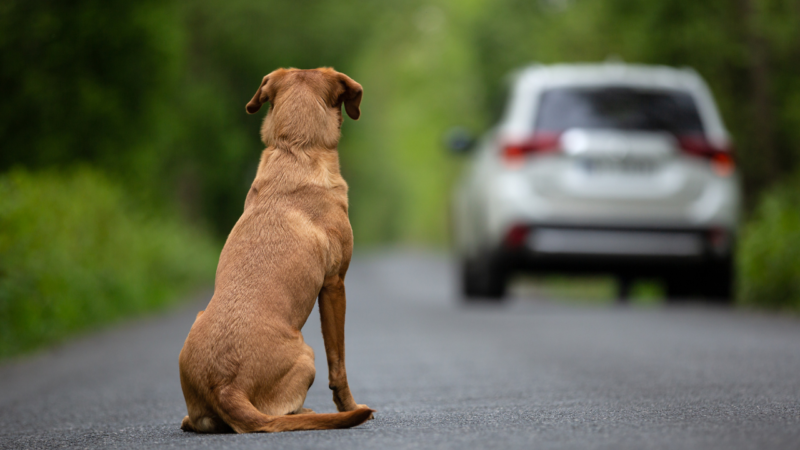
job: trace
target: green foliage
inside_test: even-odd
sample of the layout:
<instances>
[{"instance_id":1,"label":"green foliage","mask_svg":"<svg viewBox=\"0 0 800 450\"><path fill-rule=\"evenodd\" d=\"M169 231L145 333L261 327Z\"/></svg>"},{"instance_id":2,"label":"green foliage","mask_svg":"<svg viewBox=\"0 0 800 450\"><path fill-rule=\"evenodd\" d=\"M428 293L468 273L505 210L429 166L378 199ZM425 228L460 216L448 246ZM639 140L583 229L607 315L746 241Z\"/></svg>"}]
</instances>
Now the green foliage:
<instances>
[{"instance_id":1,"label":"green foliage","mask_svg":"<svg viewBox=\"0 0 800 450\"><path fill-rule=\"evenodd\" d=\"M121 0L81 0L68 2L57 0L6 0L0 7L0 83L3 87L3 100L0 104L0 140L4 147L0 155L0 168L5 169L15 164L38 167L77 161L88 161L122 169L129 161L129 154L144 143L151 144L150 134L154 126L152 111L169 86L177 79L182 44L180 27L174 27L175 9L168 3L152 0L132 2Z\"/></svg>"},{"instance_id":2,"label":"green foliage","mask_svg":"<svg viewBox=\"0 0 800 450\"><path fill-rule=\"evenodd\" d=\"M763 196L752 219L742 230L738 260L739 279L738 294L740 303L751 306L800 312L800 211L797 207L800 202L800 175L793 180L773 188Z\"/></svg>"},{"instance_id":3,"label":"green foliage","mask_svg":"<svg viewBox=\"0 0 800 450\"><path fill-rule=\"evenodd\" d=\"M144 0L130 3L120 0L10 0L0 3L0 82L5 96L0 104L0 174L18 166L37 169L87 163L119 181L125 195L155 215L167 215L177 207L183 217L224 237L241 214L243 201L263 147L257 133L263 113L248 117L243 110L264 75L278 67L335 67L362 83L365 90L361 122L345 120L340 150L343 174L350 185L351 218L357 246L389 242L435 245L446 243L449 190L462 164L444 153L440 139L449 127L462 124L478 132L490 126L505 74L530 62L601 61L612 55L624 61L694 67L708 80L735 140L749 204L756 204L762 190L796 170L800 157L800 6L796 0L690 0L401 0L383 3L354 0L301 0L290 2L243 0Z\"/></svg>"},{"instance_id":4,"label":"green foliage","mask_svg":"<svg viewBox=\"0 0 800 450\"><path fill-rule=\"evenodd\" d=\"M467 125L477 128L484 124L481 100L483 88L477 75L472 69L475 65L474 55L463 35L464 14L456 7L434 5L418 6L403 14L383 17L370 41L365 44L354 68L354 75L365 87L362 119L357 123L348 123L340 149L343 172L350 185L351 216L356 242L362 245L384 242L446 243L449 193L458 168L457 162L444 151L443 136L447 129L455 125Z\"/></svg>"},{"instance_id":5,"label":"green foliage","mask_svg":"<svg viewBox=\"0 0 800 450\"><path fill-rule=\"evenodd\" d=\"M428 244L445 242L448 192L460 163L445 156L440 144L443 133L452 125L466 125L478 132L491 124L496 94L506 73L532 62L599 61L614 55L626 61L694 67L709 81L736 142L750 204L764 187L791 172L800 159L800 57L800 6L793 0L692 1L576 0L404 0L388 3L351 0L325 0L286 2L242 0L154 1L135 2L84 0L71 2L11 0L0 5L0 80L7 94L0 108L0 171L17 165L43 167L87 161L110 172L152 207L168 209L176 202L189 219L209 225L219 237L225 236L238 217L261 150L257 132L262 114L250 117L242 111L264 74L278 67L334 66L365 85L362 122L345 122L341 146L342 168L351 188L351 216L358 243L401 242Z\"/></svg>"},{"instance_id":6,"label":"green foliage","mask_svg":"<svg viewBox=\"0 0 800 450\"><path fill-rule=\"evenodd\" d=\"M252 98L264 75L279 67L312 68L322 66L333 66L352 75L350 62L371 30L369 18L378 6L367 3L354 8L355 3L330 0L287 2L236 0L221 2L214 0L199 0L182 4L174 26L186 31L187 40L183 55L187 58L182 77L171 94L177 104L171 124L176 140L161 153L169 158L160 164L168 167L166 179L170 181L165 190L178 193L178 200L197 219L209 223L218 236L226 236L241 213L245 195L254 176L263 145L260 141L259 130L264 111L255 116L246 115L244 106Z\"/></svg>"},{"instance_id":7,"label":"green foliage","mask_svg":"<svg viewBox=\"0 0 800 450\"><path fill-rule=\"evenodd\" d=\"M83 169L61 175L54 172L34 173L15 170L0 177L0 317L0 357L8 356L55 341L71 333L128 315L162 308L185 289L212 282L219 247L206 237L177 221L146 216L127 201L119 187L95 171Z\"/></svg>"},{"instance_id":8,"label":"green foliage","mask_svg":"<svg viewBox=\"0 0 800 450\"><path fill-rule=\"evenodd\" d=\"M753 202L762 190L777 179L789 175L800 160L800 80L796 75L800 69L800 4L791 0L694 1L656 0L644 2L633 0L551 0L535 2L516 0L502 0L491 3L494 13L478 16L471 37L479 55L478 69L484 74L484 83L497 90L497 85L507 71L534 61L545 63L591 61L601 61L611 56L627 62L693 67L708 81L734 139L749 201Z\"/></svg>"}]
</instances>

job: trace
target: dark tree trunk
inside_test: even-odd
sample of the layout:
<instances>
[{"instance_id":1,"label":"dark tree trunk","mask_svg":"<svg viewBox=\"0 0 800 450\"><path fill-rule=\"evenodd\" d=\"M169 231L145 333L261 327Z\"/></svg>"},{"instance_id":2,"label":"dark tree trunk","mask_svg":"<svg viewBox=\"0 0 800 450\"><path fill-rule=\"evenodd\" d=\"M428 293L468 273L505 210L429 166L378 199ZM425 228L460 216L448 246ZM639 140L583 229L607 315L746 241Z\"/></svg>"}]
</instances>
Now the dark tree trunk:
<instances>
[{"instance_id":1,"label":"dark tree trunk","mask_svg":"<svg viewBox=\"0 0 800 450\"><path fill-rule=\"evenodd\" d=\"M757 24L755 0L739 0L739 8L740 18L747 54L751 83L750 95L752 122L751 132L755 135L749 139L752 144L750 161L759 161L759 174L757 178L759 187L764 187L779 177L781 173L777 152L775 134L775 113L771 90L771 75L768 44Z\"/></svg>"}]
</instances>

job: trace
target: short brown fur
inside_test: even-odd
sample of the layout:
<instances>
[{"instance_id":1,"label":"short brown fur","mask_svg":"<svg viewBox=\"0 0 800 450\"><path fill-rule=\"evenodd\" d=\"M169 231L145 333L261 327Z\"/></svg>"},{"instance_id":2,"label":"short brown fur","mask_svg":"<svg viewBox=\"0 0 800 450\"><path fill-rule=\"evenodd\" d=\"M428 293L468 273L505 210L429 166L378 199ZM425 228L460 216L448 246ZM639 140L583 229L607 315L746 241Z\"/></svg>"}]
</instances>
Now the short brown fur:
<instances>
[{"instance_id":1,"label":"short brown fur","mask_svg":"<svg viewBox=\"0 0 800 450\"><path fill-rule=\"evenodd\" d=\"M351 259L353 238L348 216L347 186L340 174L337 148L342 120L341 104L352 119L359 118L362 87L345 75L328 68L310 70L279 69L265 76L253 99L247 105L247 113L255 113L268 101L271 106L261 128L261 137L267 148L263 151L256 177L246 198L244 212L232 230L219 258L214 295L205 311L199 312L180 354L180 377L188 412L181 425L182 430L201 432L270 432L354 427L372 417L373 409L355 403L348 384L344 359L345 275ZM302 406L315 375L313 350L304 342L301 330L318 299L329 372L329 383L339 414L316 414Z\"/></svg>"}]
</instances>

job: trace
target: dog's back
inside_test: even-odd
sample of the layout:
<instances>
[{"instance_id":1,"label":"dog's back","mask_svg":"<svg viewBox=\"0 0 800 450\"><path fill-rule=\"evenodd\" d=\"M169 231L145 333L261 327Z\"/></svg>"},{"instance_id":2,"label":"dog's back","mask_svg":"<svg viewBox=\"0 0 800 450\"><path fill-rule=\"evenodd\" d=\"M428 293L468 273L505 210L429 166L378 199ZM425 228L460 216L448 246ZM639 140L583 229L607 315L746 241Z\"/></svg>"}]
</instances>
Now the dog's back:
<instances>
[{"instance_id":1,"label":"dog's back","mask_svg":"<svg viewBox=\"0 0 800 450\"><path fill-rule=\"evenodd\" d=\"M246 199L244 212L231 232L221 254L217 272L214 296L203 314L197 316L180 356L181 380L189 412L182 429L206 432L224 431L230 428L238 432L336 428L357 425L370 417L371 409L361 409L335 414L286 415L301 413L306 393L315 376L313 351L304 342L300 332L326 282L343 278L352 253L352 233L347 215L347 186L340 174L337 150L341 114L330 100L337 88L329 82L335 71L272 72L274 88L266 93L267 76L256 96L264 94L273 106L262 127L262 138L268 146L262 155L256 177Z\"/></svg>"}]
</instances>

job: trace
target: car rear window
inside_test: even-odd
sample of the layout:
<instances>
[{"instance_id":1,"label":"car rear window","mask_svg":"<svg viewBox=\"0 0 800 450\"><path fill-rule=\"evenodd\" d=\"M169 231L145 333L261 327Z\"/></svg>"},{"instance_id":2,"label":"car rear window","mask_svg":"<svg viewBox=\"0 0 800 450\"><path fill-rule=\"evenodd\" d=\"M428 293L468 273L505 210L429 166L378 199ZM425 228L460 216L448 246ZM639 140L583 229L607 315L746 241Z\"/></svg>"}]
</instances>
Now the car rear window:
<instances>
[{"instance_id":1,"label":"car rear window","mask_svg":"<svg viewBox=\"0 0 800 450\"><path fill-rule=\"evenodd\" d=\"M658 90L627 87L602 87L580 88L570 87L549 89L542 94L535 124L536 131L559 132L572 128L630 130L645 131L664 131L679 135L703 134L702 123L692 96L685 92L674 90Z\"/></svg>"}]
</instances>

